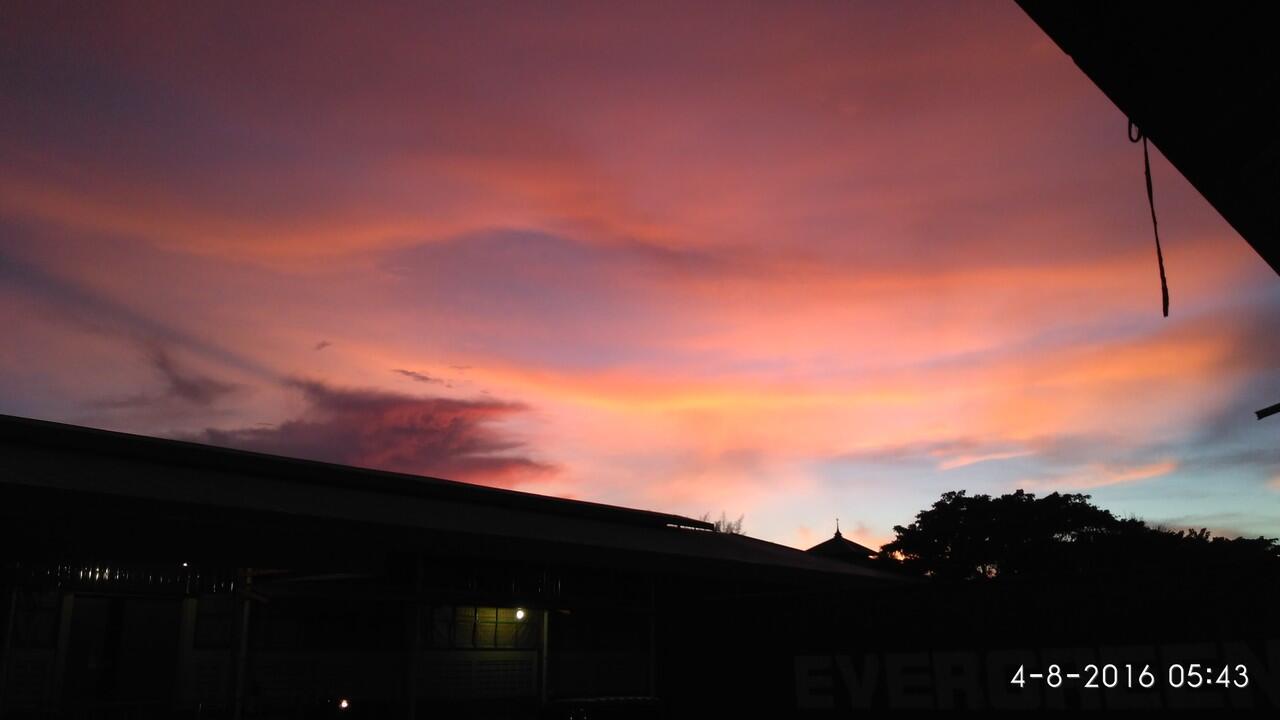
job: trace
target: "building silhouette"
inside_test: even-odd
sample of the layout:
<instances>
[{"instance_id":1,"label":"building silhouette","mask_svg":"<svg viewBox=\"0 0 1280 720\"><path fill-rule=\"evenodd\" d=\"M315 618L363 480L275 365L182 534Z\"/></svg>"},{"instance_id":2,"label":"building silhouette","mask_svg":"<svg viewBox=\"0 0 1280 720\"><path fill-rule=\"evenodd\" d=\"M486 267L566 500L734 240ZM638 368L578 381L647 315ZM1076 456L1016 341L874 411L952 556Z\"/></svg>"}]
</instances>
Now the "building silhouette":
<instances>
[{"instance_id":1,"label":"building silhouette","mask_svg":"<svg viewBox=\"0 0 1280 720\"><path fill-rule=\"evenodd\" d=\"M714 625L701 614L743 598L817 590L847 590L902 582L892 575L737 534L715 532L710 524L693 518L17 418L0 415L0 514L6 619L0 686L5 717L307 717L334 711L348 716L423 717L437 712L492 717L529 716L556 706L646 710L683 678L666 675L658 659L697 637L683 624Z\"/></svg>"}]
</instances>

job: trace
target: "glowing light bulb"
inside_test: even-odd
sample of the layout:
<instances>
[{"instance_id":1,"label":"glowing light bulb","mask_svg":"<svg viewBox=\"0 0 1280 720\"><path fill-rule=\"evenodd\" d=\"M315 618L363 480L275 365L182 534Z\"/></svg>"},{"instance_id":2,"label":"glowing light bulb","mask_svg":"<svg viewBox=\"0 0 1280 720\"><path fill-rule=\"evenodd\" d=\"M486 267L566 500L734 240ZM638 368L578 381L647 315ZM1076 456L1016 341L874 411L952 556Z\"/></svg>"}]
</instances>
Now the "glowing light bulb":
<instances>
[{"instance_id":1,"label":"glowing light bulb","mask_svg":"<svg viewBox=\"0 0 1280 720\"><path fill-rule=\"evenodd\" d=\"M348 709L350 705L349 701L345 698L341 698L338 703L338 707L343 710Z\"/></svg>"},{"instance_id":2,"label":"glowing light bulb","mask_svg":"<svg viewBox=\"0 0 1280 720\"><path fill-rule=\"evenodd\" d=\"M518 620L523 620L526 614L524 609L516 609L515 614L515 618Z\"/></svg>"}]
</instances>

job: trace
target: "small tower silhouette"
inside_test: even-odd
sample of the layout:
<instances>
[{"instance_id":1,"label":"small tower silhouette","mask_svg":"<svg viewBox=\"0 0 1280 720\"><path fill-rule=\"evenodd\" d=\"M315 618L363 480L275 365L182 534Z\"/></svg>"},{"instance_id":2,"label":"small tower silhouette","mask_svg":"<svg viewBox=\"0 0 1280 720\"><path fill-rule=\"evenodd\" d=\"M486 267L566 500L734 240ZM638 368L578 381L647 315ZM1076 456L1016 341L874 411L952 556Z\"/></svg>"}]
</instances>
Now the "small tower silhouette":
<instances>
[{"instance_id":1,"label":"small tower silhouette","mask_svg":"<svg viewBox=\"0 0 1280 720\"><path fill-rule=\"evenodd\" d=\"M871 562L876 554L876 551L845 538L840 531L839 518L836 518L835 531L833 537L807 550L806 552L816 555L853 563L866 563Z\"/></svg>"}]
</instances>

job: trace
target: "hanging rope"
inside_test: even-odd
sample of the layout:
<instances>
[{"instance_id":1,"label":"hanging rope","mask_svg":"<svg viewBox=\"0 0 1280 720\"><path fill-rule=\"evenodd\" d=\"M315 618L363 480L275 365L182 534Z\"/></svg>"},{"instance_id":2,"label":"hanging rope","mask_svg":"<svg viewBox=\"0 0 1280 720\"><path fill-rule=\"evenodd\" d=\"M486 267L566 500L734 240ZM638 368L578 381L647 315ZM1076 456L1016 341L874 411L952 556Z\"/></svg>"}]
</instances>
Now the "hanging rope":
<instances>
[{"instance_id":1,"label":"hanging rope","mask_svg":"<svg viewBox=\"0 0 1280 720\"><path fill-rule=\"evenodd\" d=\"M1163 317L1169 317L1169 295L1158 229L1158 224L1154 206L1153 188L1147 139L1145 135L1130 118L1128 129L1129 140L1133 143L1142 142L1144 157L1144 164L1146 187L1153 227L1161 285Z\"/></svg>"}]
</instances>

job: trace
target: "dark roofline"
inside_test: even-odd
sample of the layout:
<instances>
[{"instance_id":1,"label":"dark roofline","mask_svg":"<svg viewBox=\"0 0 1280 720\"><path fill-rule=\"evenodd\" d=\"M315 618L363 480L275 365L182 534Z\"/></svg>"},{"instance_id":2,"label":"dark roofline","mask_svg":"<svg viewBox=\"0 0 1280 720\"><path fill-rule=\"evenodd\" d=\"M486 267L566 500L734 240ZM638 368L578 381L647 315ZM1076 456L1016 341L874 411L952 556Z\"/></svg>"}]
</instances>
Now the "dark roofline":
<instances>
[{"instance_id":1,"label":"dark roofline","mask_svg":"<svg viewBox=\"0 0 1280 720\"><path fill-rule=\"evenodd\" d=\"M901 579L755 538L716 532L710 523L680 516L398 474L0 415L0 528L8 524L19 544L50 534L50 523L71 533L52 537L75 552L104 547L128 547L133 534L101 536L101 508L111 508L104 516L152 528L173 525L232 531L221 548L240 553L340 552L387 543L406 550L453 554L483 554L497 548L510 558L550 558L605 567L631 566L729 578L825 578L829 581L897 581ZM204 553L205 531L185 537L183 553ZM148 542L146 552L164 552Z\"/></svg>"},{"instance_id":2,"label":"dark roofline","mask_svg":"<svg viewBox=\"0 0 1280 720\"><path fill-rule=\"evenodd\" d=\"M674 526L714 532L712 523L683 516L585 501L573 500L436 478L273 455L165 438L159 438L0 414L0 440L67 450L77 450L110 456L139 459L175 466L194 467L253 475L261 475L298 484L318 485L386 494L484 504L491 506L592 519L614 523L651 527Z\"/></svg>"}]
</instances>

